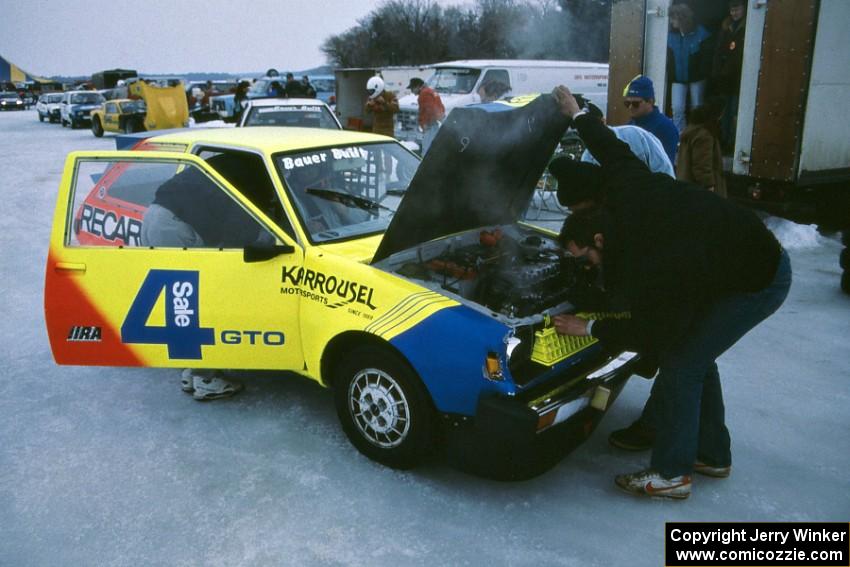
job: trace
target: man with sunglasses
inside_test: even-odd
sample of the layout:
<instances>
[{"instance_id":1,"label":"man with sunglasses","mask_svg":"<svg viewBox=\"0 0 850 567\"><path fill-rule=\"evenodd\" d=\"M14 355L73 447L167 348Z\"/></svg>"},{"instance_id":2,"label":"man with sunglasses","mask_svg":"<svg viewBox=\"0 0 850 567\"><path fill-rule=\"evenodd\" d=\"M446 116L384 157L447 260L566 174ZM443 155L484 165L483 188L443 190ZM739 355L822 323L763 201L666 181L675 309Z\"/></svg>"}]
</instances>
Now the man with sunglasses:
<instances>
[{"instance_id":1,"label":"man with sunglasses","mask_svg":"<svg viewBox=\"0 0 850 567\"><path fill-rule=\"evenodd\" d=\"M646 76L638 75L628 85L623 93L625 98L624 103L631 116L630 124L638 126L654 134L661 142L671 162L676 164L676 156L679 139L679 132L672 120L662 113L655 104L654 83Z\"/></svg>"},{"instance_id":2,"label":"man with sunglasses","mask_svg":"<svg viewBox=\"0 0 850 567\"><path fill-rule=\"evenodd\" d=\"M791 269L788 255L762 221L751 211L699 187L650 170L615 134L580 106L569 90L561 85L552 92L563 113L569 117L599 164L598 173L605 177L593 180L591 170L562 171L558 181L582 187L598 205L568 216L558 241L575 257L584 258L600 270L606 293L624 298L632 318L590 321L565 313L552 319L557 332L566 336L592 336L615 350L628 349L657 357L659 369L650 399L651 421L655 429L649 468L615 477L616 486L632 494L683 500L691 494L691 473L724 479L731 473L730 435L725 423L723 398L716 359L782 304L791 285Z\"/></svg>"}]
</instances>

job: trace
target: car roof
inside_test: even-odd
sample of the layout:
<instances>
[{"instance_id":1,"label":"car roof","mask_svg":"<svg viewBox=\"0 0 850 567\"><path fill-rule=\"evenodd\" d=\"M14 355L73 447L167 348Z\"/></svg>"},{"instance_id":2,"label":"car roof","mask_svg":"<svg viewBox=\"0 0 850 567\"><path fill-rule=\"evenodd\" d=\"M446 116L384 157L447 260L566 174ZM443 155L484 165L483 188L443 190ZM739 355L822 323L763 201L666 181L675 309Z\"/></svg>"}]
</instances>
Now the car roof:
<instances>
[{"instance_id":1,"label":"car roof","mask_svg":"<svg viewBox=\"0 0 850 567\"><path fill-rule=\"evenodd\" d=\"M375 134L339 130L292 127L265 127L223 128L188 128L175 133L151 137L150 141L186 144L186 145L207 144L222 146L235 146L256 149L269 154L340 145L375 142L397 142L391 138Z\"/></svg>"},{"instance_id":2,"label":"car roof","mask_svg":"<svg viewBox=\"0 0 850 567\"><path fill-rule=\"evenodd\" d=\"M302 106L306 105L315 106L327 106L324 102L318 99L308 98L260 98L256 99L251 99L250 104L255 107L260 106Z\"/></svg>"}]
</instances>

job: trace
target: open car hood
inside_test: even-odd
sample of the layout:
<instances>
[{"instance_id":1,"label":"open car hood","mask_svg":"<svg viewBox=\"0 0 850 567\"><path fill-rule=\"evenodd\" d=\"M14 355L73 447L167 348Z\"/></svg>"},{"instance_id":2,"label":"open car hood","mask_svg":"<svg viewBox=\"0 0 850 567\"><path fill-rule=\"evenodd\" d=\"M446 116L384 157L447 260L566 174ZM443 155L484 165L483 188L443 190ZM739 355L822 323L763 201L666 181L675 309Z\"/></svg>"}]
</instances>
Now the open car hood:
<instances>
[{"instance_id":1,"label":"open car hood","mask_svg":"<svg viewBox=\"0 0 850 567\"><path fill-rule=\"evenodd\" d=\"M372 262L377 262L403 249L447 235L488 225L507 224L517 221L527 208L537 183L570 121L562 115L551 95L542 95L525 104L492 103L453 109L440 129L429 151L421 163L384 235Z\"/></svg>"}]
</instances>

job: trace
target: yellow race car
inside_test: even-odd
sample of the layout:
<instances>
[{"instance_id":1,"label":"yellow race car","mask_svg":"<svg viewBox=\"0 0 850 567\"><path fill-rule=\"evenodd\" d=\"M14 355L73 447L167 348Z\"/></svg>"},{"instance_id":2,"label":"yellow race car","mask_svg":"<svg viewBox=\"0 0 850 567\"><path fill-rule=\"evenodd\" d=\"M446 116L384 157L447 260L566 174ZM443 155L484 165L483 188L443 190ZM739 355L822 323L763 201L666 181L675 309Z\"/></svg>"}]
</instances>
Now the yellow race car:
<instances>
[{"instance_id":1,"label":"yellow race car","mask_svg":"<svg viewBox=\"0 0 850 567\"><path fill-rule=\"evenodd\" d=\"M102 137L105 132L120 133L131 133L143 130L147 109L144 101L140 99L114 99L105 102L101 107L91 112L91 131L97 137Z\"/></svg>"},{"instance_id":2,"label":"yellow race car","mask_svg":"<svg viewBox=\"0 0 850 567\"><path fill-rule=\"evenodd\" d=\"M587 284L575 259L562 253L553 234L519 222L544 168L567 124L550 96L544 96L522 106L490 105L453 110L423 162L395 140L372 134L305 128L192 129L140 139L133 151L74 152L67 157L53 224L45 283L45 315L54 359L60 364L289 370L334 389L338 416L352 444L371 459L402 469L419 463L438 443L472 471L500 478L520 478L540 473L589 435L631 374L636 354L604 351L593 339L570 342L554 334L547 316L574 309Z\"/></svg>"}]
</instances>

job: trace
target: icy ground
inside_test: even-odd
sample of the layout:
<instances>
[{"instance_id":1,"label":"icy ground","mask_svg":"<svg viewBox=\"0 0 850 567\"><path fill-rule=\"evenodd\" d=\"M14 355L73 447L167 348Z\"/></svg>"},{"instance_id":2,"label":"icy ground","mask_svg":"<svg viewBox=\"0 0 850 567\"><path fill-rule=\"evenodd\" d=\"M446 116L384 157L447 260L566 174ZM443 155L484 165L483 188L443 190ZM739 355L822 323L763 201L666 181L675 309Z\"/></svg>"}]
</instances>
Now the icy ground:
<instances>
[{"instance_id":1,"label":"icy ground","mask_svg":"<svg viewBox=\"0 0 850 567\"><path fill-rule=\"evenodd\" d=\"M849 521L850 512L850 298L840 293L837 239L779 219L767 219L789 248L795 273L791 293L783 308L720 359L733 447L734 471L728 480L696 478L693 496L686 502L645 501L622 494L613 486L613 475L643 467L646 456L616 452L605 441L610 431L628 424L641 408L651 383L635 377L591 439L547 474L525 483L504 484L471 477L438 463L412 472L395 472L370 462L351 447L338 427L330 393L307 381L267 373L246 375L247 391L232 400L199 404L181 392L176 370L60 367L52 361L43 320L43 274L56 192L67 152L74 150L115 148L113 139L37 121L35 111L0 113L0 191L4 228L0 233L0 329L2 333L0 395L0 566L373 565L663 566L663 530L665 521Z\"/></svg>"}]
</instances>

